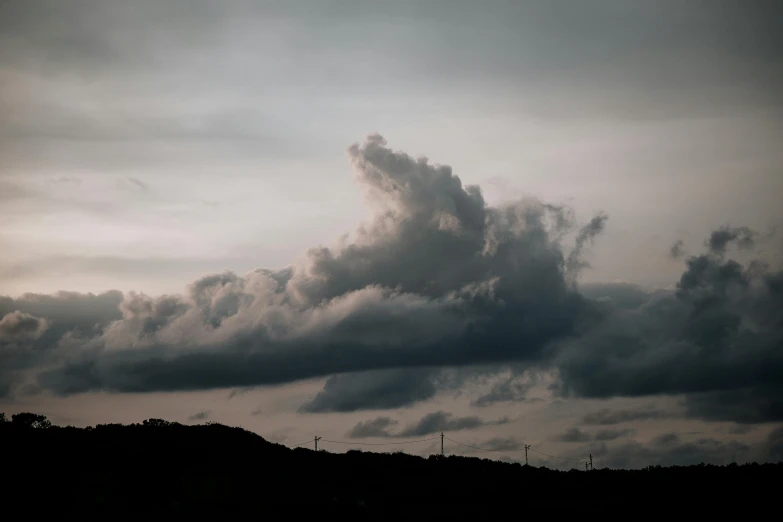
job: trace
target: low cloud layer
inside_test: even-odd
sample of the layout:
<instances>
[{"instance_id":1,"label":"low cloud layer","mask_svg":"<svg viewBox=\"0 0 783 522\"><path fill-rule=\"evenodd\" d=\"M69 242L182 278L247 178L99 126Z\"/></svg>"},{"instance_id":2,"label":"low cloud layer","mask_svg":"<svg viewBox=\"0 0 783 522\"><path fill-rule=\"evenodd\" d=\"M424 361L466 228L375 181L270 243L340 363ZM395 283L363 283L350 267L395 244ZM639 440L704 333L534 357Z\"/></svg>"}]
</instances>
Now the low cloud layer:
<instances>
[{"instance_id":1,"label":"low cloud layer","mask_svg":"<svg viewBox=\"0 0 783 522\"><path fill-rule=\"evenodd\" d=\"M476 398L471 404L480 407L489 406L497 403L512 402L524 402L530 400L527 396L528 392L533 385L535 381L521 381L512 377L498 382L494 383L489 391Z\"/></svg>"},{"instance_id":2,"label":"low cloud layer","mask_svg":"<svg viewBox=\"0 0 783 522\"><path fill-rule=\"evenodd\" d=\"M650 408L640 408L633 410L616 410L604 409L594 412L588 414L583 417L582 423L588 425L613 425L631 421L648 420L654 420L672 417L671 412Z\"/></svg>"},{"instance_id":3,"label":"low cloud layer","mask_svg":"<svg viewBox=\"0 0 783 522\"><path fill-rule=\"evenodd\" d=\"M659 436L647 443L631 440L609 445L603 442L599 442L585 448L593 455L595 466L599 468L638 468L650 465L672 466L681 465L696 465L702 463L725 465L735 462L745 462L755 459L766 460L770 457L767 448L754 451L752 447L739 441L723 441L708 437L691 440L686 440L673 432Z\"/></svg>"},{"instance_id":4,"label":"low cloud layer","mask_svg":"<svg viewBox=\"0 0 783 522\"><path fill-rule=\"evenodd\" d=\"M448 412L442 411L437 411L425 415L417 421L397 431L390 431L398 425L397 421L388 417L381 417L357 423L347 435L350 438L381 437L418 437L446 431L450 432L473 429L488 426L505 424L509 422L508 417L487 421L475 416L458 417Z\"/></svg>"},{"instance_id":5,"label":"low cloud layer","mask_svg":"<svg viewBox=\"0 0 783 522\"><path fill-rule=\"evenodd\" d=\"M632 436L637 432L633 429L602 429L595 432L587 432L577 427L573 427L564 431L560 434L553 437L551 440L564 443L583 443L593 441L609 441Z\"/></svg>"},{"instance_id":6,"label":"low cloud layer","mask_svg":"<svg viewBox=\"0 0 783 522\"><path fill-rule=\"evenodd\" d=\"M591 243L607 224L607 215L598 214L581 227L569 209L530 198L499 206L487 205L478 186L465 186L450 168L390 149L383 138L374 134L347 152L369 204L370 218L333 247L313 247L298 262L280 270L257 269L243 276L229 272L207 275L193 282L184 295L151 296L133 293L30 295L0 299L1 358L0 393L6 395L37 389L63 395L92 391L141 392L247 387L328 376L325 388L300 409L307 413L395 408L432 398L439 391L468 381L444 379L444 368L505 367L551 371L560 379L552 390L562 396L591 397L683 395L685 414L698 418L752 422L783 420L783 272L758 260L742 264L730 258L734 248L751 252L758 235L743 226L718 228L704 243L704 252L684 258L685 267L674 291L650 292L625 284L577 286ZM527 385L515 379L500 382L474 401L476 406L526 400ZM613 424L655 413L639 412L627 414L597 413L584 424ZM402 429L411 435L429 430L427 423ZM457 420L435 417L426 420L442 426Z\"/></svg>"},{"instance_id":7,"label":"low cloud layer","mask_svg":"<svg viewBox=\"0 0 783 522\"><path fill-rule=\"evenodd\" d=\"M408 405L431 398L437 391L435 379L438 372L429 368L415 368L404 370L397 369L336 375L328 378L322 391L301 407L299 411L309 413L344 412L371 409L390 409Z\"/></svg>"}]
</instances>

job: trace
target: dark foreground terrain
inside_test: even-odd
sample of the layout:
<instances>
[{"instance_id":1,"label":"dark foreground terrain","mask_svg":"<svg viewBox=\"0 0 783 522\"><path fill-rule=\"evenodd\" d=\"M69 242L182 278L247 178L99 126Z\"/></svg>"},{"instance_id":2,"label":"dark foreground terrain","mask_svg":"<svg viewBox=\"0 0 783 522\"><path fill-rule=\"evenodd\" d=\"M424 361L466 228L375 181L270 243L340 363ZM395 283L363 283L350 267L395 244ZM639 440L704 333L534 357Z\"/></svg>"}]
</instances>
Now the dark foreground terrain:
<instances>
[{"instance_id":1,"label":"dark foreground terrain","mask_svg":"<svg viewBox=\"0 0 783 522\"><path fill-rule=\"evenodd\" d=\"M2 451L2 498L5 509L21 508L28 518L49 513L86 518L157 518L219 516L238 511L254 519L288 519L301 515L340 520L405 520L413 518L442 519L522 519L530 516L623 518L640 519L657 512L674 517L715 513L746 516L764 512L779 513L779 492L783 482L783 463L718 466L706 465L635 470L558 471L476 458L451 456L423 458L399 453L387 454L353 451L340 455L301 448L289 449L245 430L216 424L189 426L153 419L134 425L101 425L87 429L49 426L45 418L34 416L0 423L0 447Z\"/></svg>"}]
</instances>

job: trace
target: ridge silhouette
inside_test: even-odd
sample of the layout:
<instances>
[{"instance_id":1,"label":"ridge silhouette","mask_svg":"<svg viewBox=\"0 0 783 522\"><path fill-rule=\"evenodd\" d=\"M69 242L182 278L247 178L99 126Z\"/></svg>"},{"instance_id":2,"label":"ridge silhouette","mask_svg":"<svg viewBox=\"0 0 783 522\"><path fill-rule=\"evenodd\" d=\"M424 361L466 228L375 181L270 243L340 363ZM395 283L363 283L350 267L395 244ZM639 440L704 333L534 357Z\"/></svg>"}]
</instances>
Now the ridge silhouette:
<instances>
[{"instance_id":1,"label":"ridge silhouette","mask_svg":"<svg viewBox=\"0 0 783 522\"><path fill-rule=\"evenodd\" d=\"M62 513L117 518L143 513L157 515L247 512L289 515L310 510L348 520L397 520L422 516L455 517L487 515L490 511L514 509L517 514L545 507L580 511L596 502L627 507L662 502L704 512L714 508L724 514L732 505L722 507L714 495L725 491L734 497L746 490L762 500L764 490L774 491L783 478L783 464L707 465L666 467L654 466L636 470L597 469L587 472L578 468L562 471L472 457L432 455L424 458L399 452L379 453L353 450L340 454L275 444L252 432L215 423L185 425L152 418L135 425L105 424L84 428L54 426L42 415L19 413L8 419L0 413L0 446L3 450L3 493L7 501ZM749 505L734 504L746 515L764 504L761 500Z\"/></svg>"}]
</instances>

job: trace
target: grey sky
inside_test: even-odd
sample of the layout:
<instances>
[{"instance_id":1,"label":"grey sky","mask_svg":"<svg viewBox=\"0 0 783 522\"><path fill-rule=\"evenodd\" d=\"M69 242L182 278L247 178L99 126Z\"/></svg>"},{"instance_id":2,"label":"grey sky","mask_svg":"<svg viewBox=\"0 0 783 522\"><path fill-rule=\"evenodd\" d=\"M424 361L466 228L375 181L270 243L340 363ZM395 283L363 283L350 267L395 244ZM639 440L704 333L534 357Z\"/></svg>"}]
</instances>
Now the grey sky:
<instances>
[{"instance_id":1,"label":"grey sky","mask_svg":"<svg viewBox=\"0 0 783 522\"><path fill-rule=\"evenodd\" d=\"M505 347L487 356L501 337L480 337L489 349L459 349L459 369L447 369L434 340L422 369L393 354L379 362L344 365L306 372L296 356L286 363L291 379L245 377L236 386L294 381L224 402L227 390L204 391L198 378L168 368L179 384L129 382L137 368L116 353L85 345L78 352L98 369L89 374L60 372L51 388L75 386L85 393L69 397L20 395L0 400L8 412L30 404L79 424L102 422L119 401L133 401L139 416L155 409L177 421L209 411L209 419L237 424L265 422L295 439L314 418L327 418L336 439L360 422L388 417L404 428L434 412L480 420L473 443L514 436L516 420L502 426L485 422L531 410L545 427L533 436L549 443L568 432L596 451L626 442L626 436L602 437L574 404L589 401L598 420L624 417L616 400L648 405L646 392L617 378L616 371L650 378L650 396L667 404L665 413L628 412L628 425L611 427L652 446L623 445L614 462L634 466L655 453L656 436L704 424L716 440L740 439L756 452L781 416L777 399L783 395L772 374L739 391L724 383L705 390L679 375L658 386L680 340L662 318L679 310L654 308L673 301L673 294L656 297L655 289L672 289L685 273L687 257L705 253L705 239L722 226L747 227L755 232L752 252L731 248L727 255L742 262L757 258L780 270L783 180L783 8L775 1L672 0L516 1L364 1L6 0L0 7L0 311L8 328L61 317L44 330L33 329L39 348L71 325L96 344L114 339L180 356L186 343L166 306L189 306L185 315L236 313L238 327L225 336L264 327L331 328L305 316L318 297L342 299L334 314L365 302L371 311L324 335L338 343L368 347L401 324L370 316L389 312L423 338L452 328L448 290L463 291L462 283L481 283L469 262L450 264L465 248L383 234L350 146L378 131L391 149L450 166L463 185L480 185L485 204L495 209L527 197L573 208L575 221L559 246L534 252L567 254L580 227L602 211L610 217L601 233L579 258L590 266L578 273L585 297L610 301L620 312L553 356L547 343L560 342L560 335L518 334L527 348L523 360L544 363L540 380L518 367L520 350ZM304 299L304 311L281 305L261 321L241 298L267 299L266 280L256 273L220 287L230 301L203 303L186 287L210 274L268 269L288 281L283 269L312 262L315 269L295 273L285 296ZM732 293L712 320L738 311L760 331L754 349L774 372L779 368L771 317L754 308L780 302L776 294L755 291L766 276L747 269L733 281L751 281L741 300ZM10 373L35 368L58 370L61 352L28 351L9 336L0 338L0 388ZM644 354L619 369L599 362L622 323L658 329L661 346L626 338ZM306 253L319 246L335 249L364 222L374 249L333 261ZM49 298L21 297L28 292L51 294L60 290L97 293L119 290L93 299L121 303L122 312L93 312L83 294ZM541 303L554 295L572 298L556 284L515 279L499 292L522 289ZM552 307L539 313L542 324L554 309L565 332L582 327L585 312ZM701 271L687 307L724 283L710 269ZM415 296L401 301L367 291L367 284L398 285ZM709 383L725 381L720 364L704 365L700 351L687 363L703 370ZM423 203L433 208L455 192L429 187ZM556 369L569 381L562 388L536 389ZM731 420L762 426L741 435L728 433ZM548 414L566 403L572 422L553 421ZM509 281L515 272L500 262L486 265ZM746 419L738 416L748 402L767 405ZM87 311L76 320L67 315L69 299ZM702 443L714 456L739 449ZM332 286L313 287L317 274L329 274ZM88 330L122 317L112 332ZM694 455L685 439L671 455ZM263 405L234 406L250 399L276 408L266 416ZM760 369L756 360L739 366L752 376ZM502 317L489 323L500 331L513 321ZM158 345L145 345L152 320ZM257 341L230 339L233 351ZM673 415L672 396L682 399L680 417ZM277 345L262 356L290 356ZM438 287L421 283L438 269ZM430 310L415 299L441 298ZM183 294L182 303L157 297L163 294ZM648 293L606 283L635 283ZM529 267L551 266L530 254ZM703 323L682 326L697 337ZM413 215L421 201L402 202ZM142 291L150 298L129 298L128 291ZM523 298L509 305L529 312ZM387 254L383 237L400 250ZM395 268L405 254L408 273ZM149 394L112 393L144 388ZM586 368L607 378L596 382Z\"/></svg>"}]
</instances>

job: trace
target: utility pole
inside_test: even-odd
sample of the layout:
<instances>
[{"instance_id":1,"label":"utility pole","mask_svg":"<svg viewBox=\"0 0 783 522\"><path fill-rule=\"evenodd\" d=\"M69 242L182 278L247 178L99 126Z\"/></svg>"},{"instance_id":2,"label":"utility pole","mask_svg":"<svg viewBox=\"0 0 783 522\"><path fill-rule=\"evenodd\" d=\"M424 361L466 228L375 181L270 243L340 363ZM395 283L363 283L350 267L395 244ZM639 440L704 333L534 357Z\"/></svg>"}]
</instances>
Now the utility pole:
<instances>
[{"instance_id":1,"label":"utility pole","mask_svg":"<svg viewBox=\"0 0 783 522\"><path fill-rule=\"evenodd\" d=\"M524 447L525 451L526 465L528 465L528 450L529 450L531 446L525 444Z\"/></svg>"},{"instance_id":2,"label":"utility pole","mask_svg":"<svg viewBox=\"0 0 783 522\"><path fill-rule=\"evenodd\" d=\"M585 470L588 471L588 464L586 460L585 463Z\"/></svg>"},{"instance_id":3,"label":"utility pole","mask_svg":"<svg viewBox=\"0 0 783 522\"><path fill-rule=\"evenodd\" d=\"M323 437L315 436L314 439L315 450L317 453L318 449L318 440L319 440Z\"/></svg>"},{"instance_id":4,"label":"utility pole","mask_svg":"<svg viewBox=\"0 0 783 522\"><path fill-rule=\"evenodd\" d=\"M592 458L592 454L589 454L590 468L591 471L593 468Z\"/></svg>"},{"instance_id":5,"label":"utility pole","mask_svg":"<svg viewBox=\"0 0 783 522\"><path fill-rule=\"evenodd\" d=\"M444 456L444 434L445 433L441 432L441 456Z\"/></svg>"}]
</instances>

